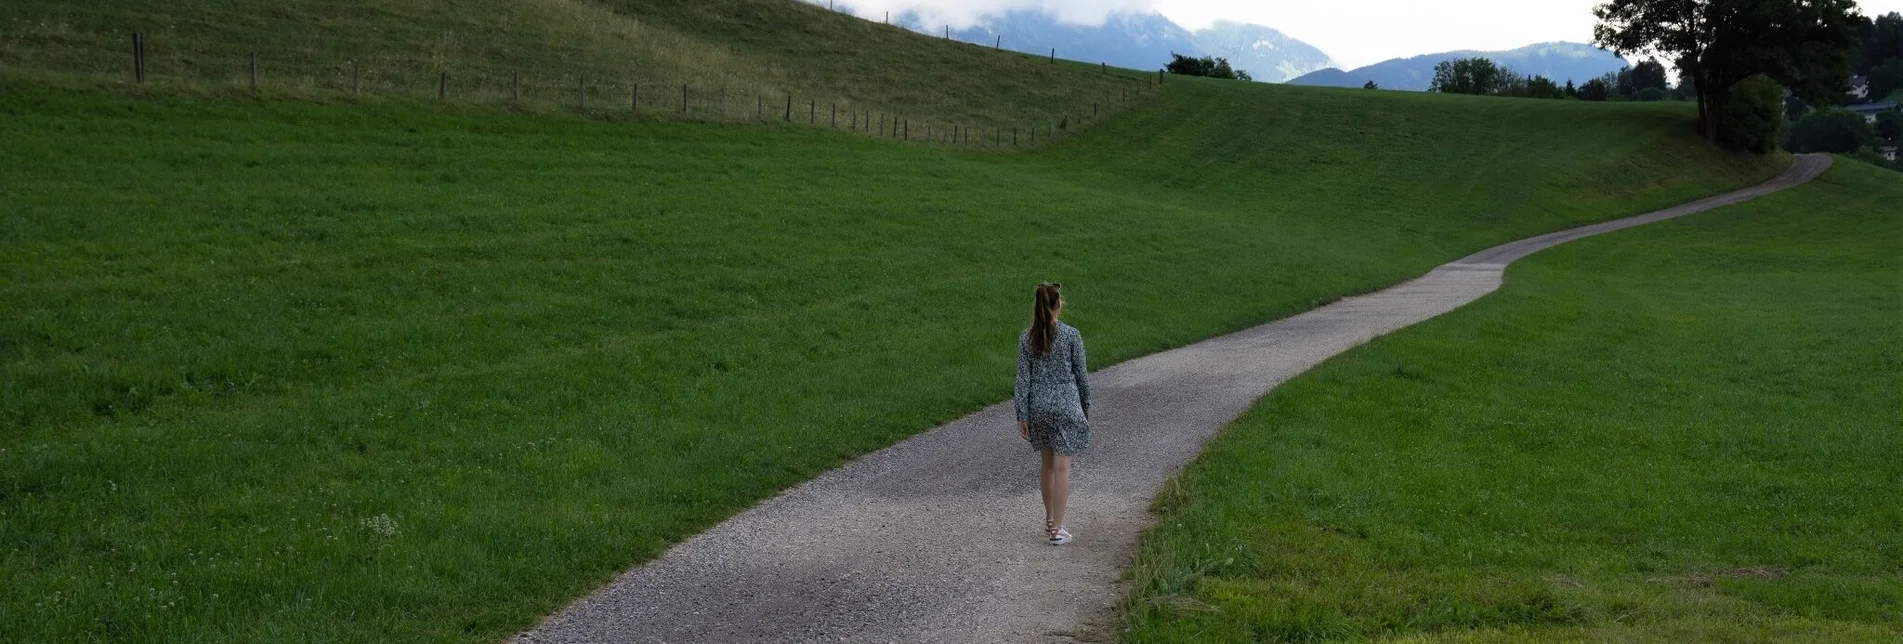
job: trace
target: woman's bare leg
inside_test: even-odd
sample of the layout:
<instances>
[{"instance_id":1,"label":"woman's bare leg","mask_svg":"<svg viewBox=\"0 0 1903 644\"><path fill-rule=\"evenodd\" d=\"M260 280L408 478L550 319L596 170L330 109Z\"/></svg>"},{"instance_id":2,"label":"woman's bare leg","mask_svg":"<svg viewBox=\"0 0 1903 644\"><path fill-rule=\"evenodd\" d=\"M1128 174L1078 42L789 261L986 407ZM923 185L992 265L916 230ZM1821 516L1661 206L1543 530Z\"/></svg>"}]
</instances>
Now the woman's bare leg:
<instances>
[{"instance_id":1,"label":"woman's bare leg","mask_svg":"<svg viewBox=\"0 0 1903 644\"><path fill-rule=\"evenodd\" d=\"M1051 449L1045 449L1041 451L1040 477L1040 492L1046 514L1046 523L1047 531L1055 530L1056 523L1054 519L1052 506L1054 473L1053 460L1054 454Z\"/></svg>"},{"instance_id":2,"label":"woman's bare leg","mask_svg":"<svg viewBox=\"0 0 1903 644\"><path fill-rule=\"evenodd\" d=\"M1047 503L1052 524L1058 528L1064 527L1067 509L1071 456L1055 454L1048 452L1052 483Z\"/></svg>"}]
</instances>

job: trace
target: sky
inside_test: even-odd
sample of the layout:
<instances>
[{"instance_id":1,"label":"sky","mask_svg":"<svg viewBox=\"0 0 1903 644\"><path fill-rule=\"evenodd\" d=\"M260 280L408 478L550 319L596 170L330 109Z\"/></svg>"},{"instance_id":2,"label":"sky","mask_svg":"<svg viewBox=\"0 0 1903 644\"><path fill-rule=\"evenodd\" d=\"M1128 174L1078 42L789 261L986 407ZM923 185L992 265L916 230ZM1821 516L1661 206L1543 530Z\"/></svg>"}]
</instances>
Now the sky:
<instances>
[{"instance_id":1,"label":"sky","mask_svg":"<svg viewBox=\"0 0 1903 644\"><path fill-rule=\"evenodd\" d=\"M1155 10L1192 31L1221 19L1265 25L1322 49L1347 69L1395 58L1460 49L1503 50L1546 41L1590 42L1595 19L1590 11L1603 0L1280 0L854 0L856 13L875 19L885 11L919 10L929 22L945 22L955 27L971 25L979 16L1009 9L1042 8L1069 22L1098 25L1108 12L1118 10ZM1859 6L1869 15L1903 10L1903 0L1863 0Z\"/></svg>"}]
</instances>

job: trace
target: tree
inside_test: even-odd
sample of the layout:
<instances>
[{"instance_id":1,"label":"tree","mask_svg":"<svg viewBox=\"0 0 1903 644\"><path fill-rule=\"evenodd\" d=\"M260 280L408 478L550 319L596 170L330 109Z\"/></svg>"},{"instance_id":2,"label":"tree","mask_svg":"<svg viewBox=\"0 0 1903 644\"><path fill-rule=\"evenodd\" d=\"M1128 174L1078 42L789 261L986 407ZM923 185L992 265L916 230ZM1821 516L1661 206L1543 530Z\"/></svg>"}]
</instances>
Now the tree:
<instances>
[{"instance_id":1,"label":"tree","mask_svg":"<svg viewBox=\"0 0 1903 644\"><path fill-rule=\"evenodd\" d=\"M1869 123L1863 116L1838 107L1826 107L1812 112L1792 127L1790 151L1802 153L1818 152L1848 154L1854 153L1875 140L1876 136Z\"/></svg>"},{"instance_id":2,"label":"tree","mask_svg":"<svg viewBox=\"0 0 1903 644\"><path fill-rule=\"evenodd\" d=\"M1892 58L1871 69L1868 76L1869 90L1868 99L1873 102L1881 102L1886 100L1896 91L1903 88L1903 58Z\"/></svg>"},{"instance_id":3,"label":"tree","mask_svg":"<svg viewBox=\"0 0 1903 644\"><path fill-rule=\"evenodd\" d=\"M1903 141L1903 108L1880 113L1877 117L1875 128L1877 135L1886 140L1893 142Z\"/></svg>"},{"instance_id":4,"label":"tree","mask_svg":"<svg viewBox=\"0 0 1903 644\"><path fill-rule=\"evenodd\" d=\"M1565 95L1570 98L1579 98L1579 91L1571 79L1569 79L1564 88Z\"/></svg>"},{"instance_id":5,"label":"tree","mask_svg":"<svg viewBox=\"0 0 1903 644\"><path fill-rule=\"evenodd\" d=\"M1245 70L1237 69L1233 71L1235 80L1248 81L1253 81L1252 76Z\"/></svg>"},{"instance_id":6,"label":"tree","mask_svg":"<svg viewBox=\"0 0 1903 644\"><path fill-rule=\"evenodd\" d=\"M1456 94L1484 95L1497 93L1506 83L1508 73L1487 58L1466 58L1440 62L1435 67L1435 75L1428 91Z\"/></svg>"},{"instance_id":7,"label":"tree","mask_svg":"<svg viewBox=\"0 0 1903 644\"><path fill-rule=\"evenodd\" d=\"M1224 58L1206 56L1198 58L1172 53L1172 61L1166 66L1166 70L1173 74L1207 77L1225 79L1238 79L1238 73L1232 69L1229 62Z\"/></svg>"},{"instance_id":8,"label":"tree","mask_svg":"<svg viewBox=\"0 0 1903 644\"><path fill-rule=\"evenodd\" d=\"M1642 102L1659 102L1667 99L1671 96L1666 90L1654 87L1648 87L1639 91L1635 99Z\"/></svg>"},{"instance_id":9,"label":"tree","mask_svg":"<svg viewBox=\"0 0 1903 644\"><path fill-rule=\"evenodd\" d=\"M1610 98L1613 89L1604 78L1590 80L1579 88L1578 96L1581 100L1597 102L1603 102Z\"/></svg>"},{"instance_id":10,"label":"tree","mask_svg":"<svg viewBox=\"0 0 1903 644\"><path fill-rule=\"evenodd\" d=\"M1722 118L1734 87L1761 73L1814 101L1819 97L1840 98L1847 89L1851 54L1857 49L1859 16L1854 0L1612 0L1595 8L1595 43L1622 54L1647 53L1676 60L1697 88L1701 130L1709 140L1719 141Z\"/></svg>"},{"instance_id":11,"label":"tree","mask_svg":"<svg viewBox=\"0 0 1903 644\"><path fill-rule=\"evenodd\" d=\"M1873 69L1891 59L1903 58L1903 14L1893 12L1879 16L1873 21L1867 18L1860 21L1860 51L1854 63L1853 74L1866 75Z\"/></svg>"},{"instance_id":12,"label":"tree","mask_svg":"<svg viewBox=\"0 0 1903 644\"><path fill-rule=\"evenodd\" d=\"M1784 87L1767 76L1760 75L1745 79L1730 89L1722 108L1719 131L1723 137L1720 141L1732 147L1763 155L1775 150L1784 130Z\"/></svg>"},{"instance_id":13,"label":"tree","mask_svg":"<svg viewBox=\"0 0 1903 644\"><path fill-rule=\"evenodd\" d=\"M1374 80L1369 80L1364 84L1363 89L1372 90L1377 90L1381 88Z\"/></svg>"},{"instance_id":14,"label":"tree","mask_svg":"<svg viewBox=\"0 0 1903 644\"><path fill-rule=\"evenodd\" d=\"M1566 90L1562 88L1553 81L1543 76L1535 75L1526 81L1526 97L1542 99L1562 99L1567 98Z\"/></svg>"},{"instance_id":15,"label":"tree","mask_svg":"<svg viewBox=\"0 0 1903 644\"><path fill-rule=\"evenodd\" d=\"M1611 84L1614 88L1617 96L1624 99L1632 99L1638 92L1630 66L1608 76Z\"/></svg>"},{"instance_id":16,"label":"tree","mask_svg":"<svg viewBox=\"0 0 1903 644\"><path fill-rule=\"evenodd\" d=\"M1630 81L1634 88L1634 94L1641 93L1648 89L1664 90L1668 88L1668 75L1664 65L1651 59L1640 63L1631 69L1630 76Z\"/></svg>"}]
</instances>

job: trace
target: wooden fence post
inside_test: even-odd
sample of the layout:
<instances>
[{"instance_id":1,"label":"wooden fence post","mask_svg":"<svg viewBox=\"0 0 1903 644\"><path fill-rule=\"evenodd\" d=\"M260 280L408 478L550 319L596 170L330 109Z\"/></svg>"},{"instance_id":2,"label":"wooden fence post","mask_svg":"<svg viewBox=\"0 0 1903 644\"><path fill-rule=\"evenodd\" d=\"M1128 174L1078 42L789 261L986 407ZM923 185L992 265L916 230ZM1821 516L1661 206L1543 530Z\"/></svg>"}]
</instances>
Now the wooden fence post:
<instances>
[{"instance_id":1,"label":"wooden fence post","mask_svg":"<svg viewBox=\"0 0 1903 644\"><path fill-rule=\"evenodd\" d=\"M1050 62L1054 63L1055 61L1055 48L1051 49L1050 58Z\"/></svg>"},{"instance_id":2,"label":"wooden fence post","mask_svg":"<svg viewBox=\"0 0 1903 644\"><path fill-rule=\"evenodd\" d=\"M133 69L135 82L140 85L145 84L144 43L143 34L139 32L132 33L133 63Z\"/></svg>"},{"instance_id":3,"label":"wooden fence post","mask_svg":"<svg viewBox=\"0 0 1903 644\"><path fill-rule=\"evenodd\" d=\"M638 84L631 84L631 97L630 104L631 112L638 112L639 101Z\"/></svg>"},{"instance_id":4,"label":"wooden fence post","mask_svg":"<svg viewBox=\"0 0 1903 644\"><path fill-rule=\"evenodd\" d=\"M903 125L903 133L904 140L909 141L909 119L905 119Z\"/></svg>"},{"instance_id":5,"label":"wooden fence post","mask_svg":"<svg viewBox=\"0 0 1903 644\"><path fill-rule=\"evenodd\" d=\"M1107 73L1107 62L1100 62L1100 67L1101 65L1100 71L1103 73Z\"/></svg>"},{"instance_id":6,"label":"wooden fence post","mask_svg":"<svg viewBox=\"0 0 1903 644\"><path fill-rule=\"evenodd\" d=\"M351 84L353 96L360 96L360 75L359 62L352 60L352 80Z\"/></svg>"},{"instance_id":7,"label":"wooden fence post","mask_svg":"<svg viewBox=\"0 0 1903 644\"><path fill-rule=\"evenodd\" d=\"M994 45L994 51L1001 51L1001 40L1003 36L999 35Z\"/></svg>"},{"instance_id":8,"label":"wooden fence post","mask_svg":"<svg viewBox=\"0 0 1903 644\"><path fill-rule=\"evenodd\" d=\"M520 77L519 70L512 70L512 90L511 107L515 106L519 104L520 88Z\"/></svg>"},{"instance_id":9,"label":"wooden fence post","mask_svg":"<svg viewBox=\"0 0 1903 644\"><path fill-rule=\"evenodd\" d=\"M258 61L256 52L249 53L249 67L250 89L255 92L258 88Z\"/></svg>"},{"instance_id":10,"label":"wooden fence post","mask_svg":"<svg viewBox=\"0 0 1903 644\"><path fill-rule=\"evenodd\" d=\"M720 89L719 108L719 115L724 119L727 113L727 89L723 87Z\"/></svg>"},{"instance_id":11,"label":"wooden fence post","mask_svg":"<svg viewBox=\"0 0 1903 644\"><path fill-rule=\"evenodd\" d=\"M446 99L447 75L447 71L439 72L439 101Z\"/></svg>"},{"instance_id":12,"label":"wooden fence post","mask_svg":"<svg viewBox=\"0 0 1903 644\"><path fill-rule=\"evenodd\" d=\"M813 125L816 124L816 99L809 99L809 125Z\"/></svg>"},{"instance_id":13,"label":"wooden fence post","mask_svg":"<svg viewBox=\"0 0 1903 644\"><path fill-rule=\"evenodd\" d=\"M756 121L764 121L764 110L763 95L756 94Z\"/></svg>"},{"instance_id":14,"label":"wooden fence post","mask_svg":"<svg viewBox=\"0 0 1903 644\"><path fill-rule=\"evenodd\" d=\"M788 94L783 119L786 122L790 123L792 102L793 98Z\"/></svg>"},{"instance_id":15,"label":"wooden fence post","mask_svg":"<svg viewBox=\"0 0 1903 644\"><path fill-rule=\"evenodd\" d=\"M1015 127L1013 129L1013 145L1014 147L1018 145L1018 141L1019 129Z\"/></svg>"},{"instance_id":16,"label":"wooden fence post","mask_svg":"<svg viewBox=\"0 0 1903 644\"><path fill-rule=\"evenodd\" d=\"M837 125L837 107L836 103L832 103L829 105L831 126L836 129Z\"/></svg>"},{"instance_id":17,"label":"wooden fence post","mask_svg":"<svg viewBox=\"0 0 1903 644\"><path fill-rule=\"evenodd\" d=\"M684 114L688 113L689 109L689 88L687 84L682 84L682 95L681 112Z\"/></svg>"}]
</instances>

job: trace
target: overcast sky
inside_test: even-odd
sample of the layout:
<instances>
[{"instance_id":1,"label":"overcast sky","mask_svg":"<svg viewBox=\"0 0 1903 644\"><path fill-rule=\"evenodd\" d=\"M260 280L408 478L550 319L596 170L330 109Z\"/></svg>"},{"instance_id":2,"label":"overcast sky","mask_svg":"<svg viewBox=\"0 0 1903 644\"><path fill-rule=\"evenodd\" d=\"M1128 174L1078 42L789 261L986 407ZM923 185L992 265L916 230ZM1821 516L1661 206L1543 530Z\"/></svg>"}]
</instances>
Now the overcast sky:
<instances>
[{"instance_id":1,"label":"overcast sky","mask_svg":"<svg viewBox=\"0 0 1903 644\"><path fill-rule=\"evenodd\" d=\"M859 14L877 19L885 11L921 10L929 21L968 27L978 16L1011 8L1044 8L1071 22L1097 25L1108 11L1154 9L1193 31L1219 19L1267 25L1320 48L1349 69L1393 58L1460 49L1499 50L1548 41L1590 42L1594 21L1590 11L1603 0L1287 0L855 0ZM1903 10L1903 0L1864 0L1859 4L1867 15Z\"/></svg>"}]
</instances>

